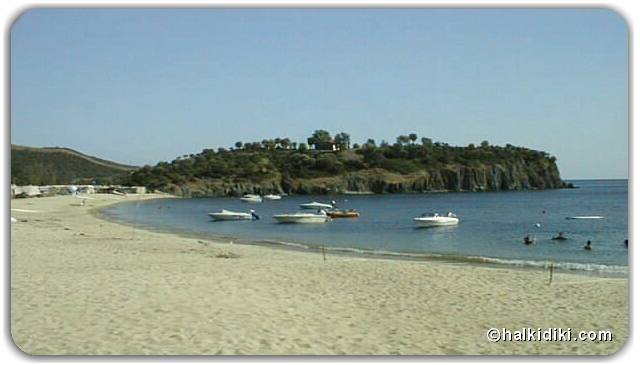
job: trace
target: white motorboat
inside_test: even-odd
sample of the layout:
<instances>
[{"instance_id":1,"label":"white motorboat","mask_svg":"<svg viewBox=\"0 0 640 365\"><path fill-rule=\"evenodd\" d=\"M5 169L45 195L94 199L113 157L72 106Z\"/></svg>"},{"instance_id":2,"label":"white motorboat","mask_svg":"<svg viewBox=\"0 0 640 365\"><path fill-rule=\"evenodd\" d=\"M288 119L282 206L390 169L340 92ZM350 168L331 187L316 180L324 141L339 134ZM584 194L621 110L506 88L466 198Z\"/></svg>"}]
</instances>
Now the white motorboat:
<instances>
[{"instance_id":1,"label":"white motorboat","mask_svg":"<svg viewBox=\"0 0 640 365\"><path fill-rule=\"evenodd\" d=\"M240 198L241 201L246 202L253 203L257 203L262 202L262 197L261 197L258 195L251 194L247 194Z\"/></svg>"},{"instance_id":2,"label":"white motorboat","mask_svg":"<svg viewBox=\"0 0 640 365\"><path fill-rule=\"evenodd\" d=\"M263 199L268 200L280 200L282 197L279 195L272 194L268 194L268 195L263 196Z\"/></svg>"},{"instance_id":3,"label":"white motorboat","mask_svg":"<svg viewBox=\"0 0 640 365\"><path fill-rule=\"evenodd\" d=\"M445 216L441 216L437 213L429 214L424 214L421 216L413 219L416 224L423 227L442 226L457 225L459 222L459 220L455 214L450 212Z\"/></svg>"},{"instance_id":4,"label":"white motorboat","mask_svg":"<svg viewBox=\"0 0 640 365\"><path fill-rule=\"evenodd\" d=\"M570 217L566 217L567 220L571 220L586 219L604 219L604 217L600 216L574 216Z\"/></svg>"},{"instance_id":5,"label":"white motorboat","mask_svg":"<svg viewBox=\"0 0 640 365\"><path fill-rule=\"evenodd\" d=\"M209 213L207 214L216 221L241 220L246 220L259 219L259 218L252 209L249 213L241 212L237 212L229 211L224 209L219 212Z\"/></svg>"},{"instance_id":6,"label":"white motorboat","mask_svg":"<svg viewBox=\"0 0 640 365\"><path fill-rule=\"evenodd\" d=\"M285 214L274 215L273 218L277 221L281 223L324 223L331 220L331 219L323 210L318 213L307 213L301 212L297 213Z\"/></svg>"},{"instance_id":7,"label":"white motorboat","mask_svg":"<svg viewBox=\"0 0 640 365\"><path fill-rule=\"evenodd\" d=\"M300 204L301 209L330 209L334 208L335 203L333 204L328 204L316 202L315 201L310 203Z\"/></svg>"}]
</instances>

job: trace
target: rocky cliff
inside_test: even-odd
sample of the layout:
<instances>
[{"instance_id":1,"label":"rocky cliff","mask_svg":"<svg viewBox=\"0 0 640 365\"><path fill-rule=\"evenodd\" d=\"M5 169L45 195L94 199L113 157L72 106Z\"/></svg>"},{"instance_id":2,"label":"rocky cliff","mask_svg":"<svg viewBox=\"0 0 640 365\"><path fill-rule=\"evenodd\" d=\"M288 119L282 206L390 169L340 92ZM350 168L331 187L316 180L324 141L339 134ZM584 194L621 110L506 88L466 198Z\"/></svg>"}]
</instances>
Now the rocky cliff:
<instances>
[{"instance_id":1,"label":"rocky cliff","mask_svg":"<svg viewBox=\"0 0 640 365\"><path fill-rule=\"evenodd\" d=\"M450 191L497 191L550 189L568 187L561 179L557 166L553 162L531 165L521 161L506 164L480 165L473 167L452 165L438 169L431 169L410 174L400 174L377 168L345 173L334 176L315 178L289 178L280 174L275 177L258 182L239 179L197 179L181 185L169 185L166 190L171 193L183 196L197 197L202 196L240 196L247 193L264 194L274 193L281 194L340 194L373 193L377 194L392 193L420 193Z\"/></svg>"}]
</instances>

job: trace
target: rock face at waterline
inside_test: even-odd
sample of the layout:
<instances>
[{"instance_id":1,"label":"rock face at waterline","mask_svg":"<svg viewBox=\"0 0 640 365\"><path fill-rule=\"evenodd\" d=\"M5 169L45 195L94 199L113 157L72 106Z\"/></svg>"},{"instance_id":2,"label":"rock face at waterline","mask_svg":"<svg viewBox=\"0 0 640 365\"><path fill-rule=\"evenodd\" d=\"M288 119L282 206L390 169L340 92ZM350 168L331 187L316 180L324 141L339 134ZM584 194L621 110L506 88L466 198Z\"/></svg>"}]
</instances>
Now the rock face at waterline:
<instances>
[{"instance_id":1,"label":"rock face at waterline","mask_svg":"<svg viewBox=\"0 0 640 365\"><path fill-rule=\"evenodd\" d=\"M312 150L268 143L236 144L237 148L212 150L207 148L198 154L186 155L169 162L161 162L154 166L145 166L133 172L126 184L145 186L149 188L183 196L240 196L244 194L349 194L420 193L450 191L495 191L551 189L569 187L562 180L556 164L556 158L545 152L512 146L490 146L486 141L480 146L457 147L424 139L424 144L408 143L384 144L377 146L373 142L354 148L345 147L341 150Z\"/></svg>"}]
</instances>

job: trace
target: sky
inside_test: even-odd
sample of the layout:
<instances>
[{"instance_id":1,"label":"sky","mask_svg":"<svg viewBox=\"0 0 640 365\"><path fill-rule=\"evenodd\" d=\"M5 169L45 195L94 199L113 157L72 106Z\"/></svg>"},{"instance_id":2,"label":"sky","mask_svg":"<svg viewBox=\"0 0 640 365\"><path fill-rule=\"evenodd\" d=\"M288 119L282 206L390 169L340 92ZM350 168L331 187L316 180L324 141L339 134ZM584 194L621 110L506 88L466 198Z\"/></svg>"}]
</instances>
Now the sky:
<instances>
[{"instance_id":1,"label":"sky","mask_svg":"<svg viewBox=\"0 0 640 365\"><path fill-rule=\"evenodd\" d=\"M11 27L11 138L14 145L69 147L94 156L135 165L153 164L209 148L230 147L237 141L259 141L266 138L287 137L302 142L317 129L350 133L352 142L362 142L369 138L394 142L397 135L414 133L454 145L478 144L484 140L496 145L512 144L546 151L557 158L562 178L628 178L628 28L623 18L608 9L77 9L29 9Z\"/></svg>"}]
</instances>

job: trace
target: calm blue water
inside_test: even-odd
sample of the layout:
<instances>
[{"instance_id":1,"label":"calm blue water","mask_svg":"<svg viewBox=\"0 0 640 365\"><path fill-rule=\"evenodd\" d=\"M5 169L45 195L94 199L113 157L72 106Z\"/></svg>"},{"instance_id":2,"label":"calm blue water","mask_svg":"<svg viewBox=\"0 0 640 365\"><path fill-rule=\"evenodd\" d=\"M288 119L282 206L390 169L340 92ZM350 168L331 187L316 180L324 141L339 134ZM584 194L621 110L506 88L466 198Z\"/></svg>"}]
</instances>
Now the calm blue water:
<instances>
[{"instance_id":1,"label":"calm blue water","mask_svg":"<svg viewBox=\"0 0 640 365\"><path fill-rule=\"evenodd\" d=\"M345 249L356 252L395 254L411 256L442 256L446 258L530 266L545 266L549 261L568 269L622 273L627 273L628 257L623 242L628 236L628 180L585 180L572 182L580 189L566 189L522 192L452 193L351 196L305 196L285 197L280 201L267 201L256 204L243 203L234 198L165 199L115 205L104 209L103 214L114 219L154 228L201 235L237 237L241 239L305 244L309 246L324 246L328 249ZM340 207L358 209L362 217L355 219L335 219L330 223L314 225L278 224L271 218L274 214L299 211L298 204L312 201L327 202L334 199ZM445 213L453 210L461 220L457 227L435 228L415 228L411 218L430 211ZM252 208L263 218L258 221L212 222L206 213L224 209L238 211L247 211ZM565 216L580 216L595 215L606 217L599 220L566 220ZM526 246L521 243L525 234L535 234L537 245ZM563 242L552 241L550 237L563 230L570 239ZM584 243L590 239L594 249L590 252L583 250Z\"/></svg>"}]
</instances>

